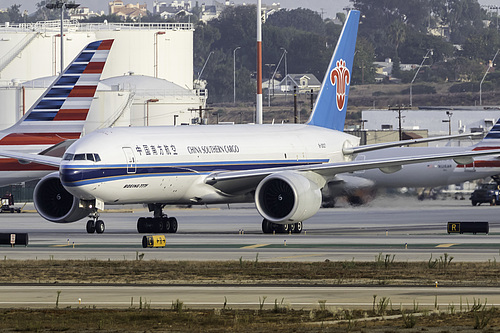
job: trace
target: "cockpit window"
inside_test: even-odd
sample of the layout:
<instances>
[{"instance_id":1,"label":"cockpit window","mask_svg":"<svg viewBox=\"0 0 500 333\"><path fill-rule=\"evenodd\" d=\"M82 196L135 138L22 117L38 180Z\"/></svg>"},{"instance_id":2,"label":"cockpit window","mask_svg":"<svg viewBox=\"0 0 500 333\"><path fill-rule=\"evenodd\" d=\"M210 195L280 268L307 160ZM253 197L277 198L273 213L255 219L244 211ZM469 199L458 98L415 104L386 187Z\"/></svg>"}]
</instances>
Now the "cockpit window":
<instances>
[{"instance_id":1,"label":"cockpit window","mask_svg":"<svg viewBox=\"0 0 500 333\"><path fill-rule=\"evenodd\" d=\"M74 156L74 154L68 153L66 153L63 158L63 160L65 160L69 161L73 160Z\"/></svg>"},{"instance_id":2,"label":"cockpit window","mask_svg":"<svg viewBox=\"0 0 500 333\"><path fill-rule=\"evenodd\" d=\"M86 154L76 154L74 158L74 160L85 160Z\"/></svg>"},{"instance_id":3,"label":"cockpit window","mask_svg":"<svg viewBox=\"0 0 500 333\"><path fill-rule=\"evenodd\" d=\"M93 153L88 153L76 154L66 153L63 158L63 160L69 161L74 160L86 160L90 161L99 162L101 161L99 154Z\"/></svg>"}]
</instances>

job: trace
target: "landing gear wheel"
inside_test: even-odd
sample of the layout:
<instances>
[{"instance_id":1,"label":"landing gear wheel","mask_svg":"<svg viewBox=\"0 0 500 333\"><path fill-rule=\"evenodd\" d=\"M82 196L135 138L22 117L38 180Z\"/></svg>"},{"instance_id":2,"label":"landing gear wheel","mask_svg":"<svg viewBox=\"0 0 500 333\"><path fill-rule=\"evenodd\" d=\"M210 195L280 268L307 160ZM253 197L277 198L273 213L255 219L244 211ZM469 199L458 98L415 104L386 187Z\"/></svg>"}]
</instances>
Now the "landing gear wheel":
<instances>
[{"instance_id":1,"label":"landing gear wheel","mask_svg":"<svg viewBox=\"0 0 500 333\"><path fill-rule=\"evenodd\" d=\"M160 233L165 232L164 228L163 219L161 218L153 218L153 232L156 233Z\"/></svg>"},{"instance_id":2,"label":"landing gear wheel","mask_svg":"<svg viewBox=\"0 0 500 333\"><path fill-rule=\"evenodd\" d=\"M169 233L170 233L171 226L170 219L166 217L163 217L162 219L162 223L164 232Z\"/></svg>"},{"instance_id":3,"label":"landing gear wheel","mask_svg":"<svg viewBox=\"0 0 500 333\"><path fill-rule=\"evenodd\" d=\"M303 226L302 222L298 222L294 224L294 228L293 233L294 233L298 234L302 232L303 228Z\"/></svg>"},{"instance_id":4,"label":"landing gear wheel","mask_svg":"<svg viewBox=\"0 0 500 333\"><path fill-rule=\"evenodd\" d=\"M272 228L272 223L266 219L263 219L262 224L262 230L264 234L268 234L272 233L273 229Z\"/></svg>"},{"instance_id":5,"label":"landing gear wheel","mask_svg":"<svg viewBox=\"0 0 500 333\"><path fill-rule=\"evenodd\" d=\"M140 233L145 233L147 232L145 222L146 218L142 217L138 219L137 224L137 231Z\"/></svg>"},{"instance_id":6,"label":"landing gear wheel","mask_svg":"<svg viewBox=\"0 0 500 333\"><path fill-rule=\"evenodd\" d=\"M98 220L95 224L95 232L99 234L102 234L105 230L105 225L103 221L102 220Z\"/></svg>"},{"instance_id":7,"label":"landing gear wheel","mask_svg":"<svg viewBox=\"0 0 500 333\"><path fill-rule=\"evenodd\" d=\"M87 224L86 225L86 229L87 233L91 234L95 232L96 230L95 225L93 220L88 220Z\"/></svg>"},{"instance_id":8,"label":"landing gear wheel","mask_svg":"<svg viewBox=\"0 0 500 333\"><path fill-rule=\"evenodd\" d=\"M174 217L170 217L169 220L170 224L169 233L176 233L178 229L178 223L176 218Z\"/></svg>"}]
</instances>

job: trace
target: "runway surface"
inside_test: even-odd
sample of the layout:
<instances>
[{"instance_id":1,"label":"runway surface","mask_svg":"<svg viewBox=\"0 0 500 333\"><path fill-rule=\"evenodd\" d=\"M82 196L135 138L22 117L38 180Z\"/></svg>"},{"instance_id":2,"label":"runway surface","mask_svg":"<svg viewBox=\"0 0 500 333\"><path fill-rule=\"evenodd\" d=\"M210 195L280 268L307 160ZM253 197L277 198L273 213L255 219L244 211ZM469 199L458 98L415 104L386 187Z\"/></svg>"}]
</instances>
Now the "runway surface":
<instances>
[{"instance_id":1,"label":"runway surface","mask_svg":"<svg viewBox=\"0 0 500 333\"><path fill-rule=\"evenodd\" d=\"M464 310L476 303L483 303L487 300L487 306L500 306L500 288L477 288L471 287L455 289L451 288L419 287L385 287L381 286L365 287L337 287L243 286L96 286L82 285L66 286L41 286L0 286L0 307L55 307L58 291L59 293L59 307L95 306L101 308L120 308L139 307L139 301L150 304L151 308L171 308L172 302L181 301L187 308L223 308L225 301L227 308L259 309L261 302L268 309L272 309L276 303L280 306L287 306L294 309L307 309L318 308L321 302L330 309L339 308L372 309L374 294L378 303L383 297L389 299L394 309L404 308L411 309L418 307L419 310L432 309L448 310L453 306L455 311Z\"/></svg>"},{"instance_id":2,"label":"runway surface","mask_svg":"<svg viewBox=\"0 0 500 333\"><path fill-rule=\"evenodd\" d=\"M453 256L455 261L486 261L500 258L500 207L492 206L472 207L469 200L422 201L392 198L380 199L365 207L322 209L312 218L304 222L303 234L289 234L263 235L261 229L261 218L252 205L205 207L186 209L174 208L165 210L170 216L174 216L180 221L177 234L166 234L167 243L166 248L142 249L142 235L136 232L136 222L139 217L152 214L142 207L133 207L134 211L109 212L101 215L106 224L105 234L87 234L85 230L86 220L65 224L50 223L34 213L0 214L0 233L29 232L29 246L10 248L6 246L0 248L0 259L75 259L134 260L138 254L144 253L144 260L240 260L254 260L258 254L258 260L271 261L306 261L343 260L372 261L379 253L395 255L396 260L427 261L432 254L435 258L445 252ZM490 225L490 234L448 234L446 228L448 221L487 221Z\"/></svg>"},{"instance_id":3,"label":"runway surface","mask_svg":"<svg viewBox=\"0 0 500 333\"><path fill-rule=\"evenodd\" d=\"M135 231L137 218L151 215L142 207L127 207L131 211L110 212L100 215L106 224L105 234L86 234L84 221L67 224L58 224L47 222L35 213L0 214L0 233L18 232L29 233L29 247L0 247L0 260L21 259L67 259L136 260L137 256L144 254L144 260L237 260L282 261L373 261L380 253L394 255L396 261L428 261L431 255L436 258L446 253L454 257L454 262L467 261L496 261L500 256L500 207L481 206L473 208L468 200L427 201L419 202L413 199L377 199L370 206L321 209L313 218L306 220L303 234L281 235L264 235L261 231L261 218L252 205L201 207L188 209L174 208L165 211L179 220L179 231L175 234L166 234L167 244L165 248L142 249L142 236ZM394 306L412 308L416 303L422 308L433 309L436 303L441 309L452 306L457 310L476 301L487 299L488 305L500 305L500 288L478 287L388 287L384 286L356 287L295 286L291 283L285 286L181 286L38 285L18 285L12 284L0 286L0 307L53 307L60 290L59 306L138 307L139 299L150 303L152 307L168 307L178 299L190 308L222 308L226 300L228 307L258 309L265 298L266 308L272 308L275 302L297 309L318 308L320 300L328 307L355 308L372 308L373 296L389 298ZM490 223L490 234L447 234L447 221L486 221Z\"/></svg>"}]
</instances>

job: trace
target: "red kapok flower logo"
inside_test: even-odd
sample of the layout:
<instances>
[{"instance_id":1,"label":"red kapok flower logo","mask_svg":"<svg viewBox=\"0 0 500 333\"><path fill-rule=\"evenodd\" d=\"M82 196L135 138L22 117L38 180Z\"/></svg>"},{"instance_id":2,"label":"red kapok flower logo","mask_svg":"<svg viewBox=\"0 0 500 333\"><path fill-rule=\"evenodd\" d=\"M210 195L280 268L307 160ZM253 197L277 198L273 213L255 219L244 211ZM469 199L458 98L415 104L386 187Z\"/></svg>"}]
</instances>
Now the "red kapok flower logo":
<instances>
[{"instance_id":1,"label":"red kapok flower logo","mask_svg":"<svg viewBox=\"0 0 500 333\"><path fill-rule=\"evenodd\" d=\"M336 101L338 110L340 111L344 108L346 95L346 86L350 84L350 74L348 69L346 66L346 62L342 59L336 62L336 67L332 70L330 78L332 85L336 86Z\"/></svg>"}]
</instances>

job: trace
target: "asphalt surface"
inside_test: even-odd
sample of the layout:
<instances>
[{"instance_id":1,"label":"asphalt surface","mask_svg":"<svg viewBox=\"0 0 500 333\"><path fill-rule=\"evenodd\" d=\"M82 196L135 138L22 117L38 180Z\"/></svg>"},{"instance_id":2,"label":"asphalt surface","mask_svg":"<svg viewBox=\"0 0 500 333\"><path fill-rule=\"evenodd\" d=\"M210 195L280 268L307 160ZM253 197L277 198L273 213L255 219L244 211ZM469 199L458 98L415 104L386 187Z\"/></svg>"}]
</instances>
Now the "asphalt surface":
<instances>
[{"instance_id":1,"label":"asphalt surface","mask_svg":"<svg viewBox=\"0 0 500 333\"><path fill-rule=\"evenodd\" d=\"M396 255L396 260L425 261L432 255L436 257L446 252L453 256L455 261L488 261L500 257L500 207L494 206L473 207L468 200L423 201L419 202L413 199L388 198L378 200L365 207L344 207L320 210L315 216L304 222L304 231L300 234L262 234L260 216L252 205L205 207L186 209L174 207L166 210L169 216L175 216L180 224L177 234L166 234L166 248L142 249L142 235L136 232L137 218L151 215L146 209L136 206L100 214L106 225L105 234L87 234L85 230L86 220L65 224L49 223L35 213L0 214L0 233L29 233L29 247L0 246L0 259L75 259L134 260L138 252L144 255L144 260L225 260L254 259L274 261L307 261L342 260L372 261L379 253ZM447 234L448 221L489 221L490 234Z\"/></svg>"}]
</instances>

